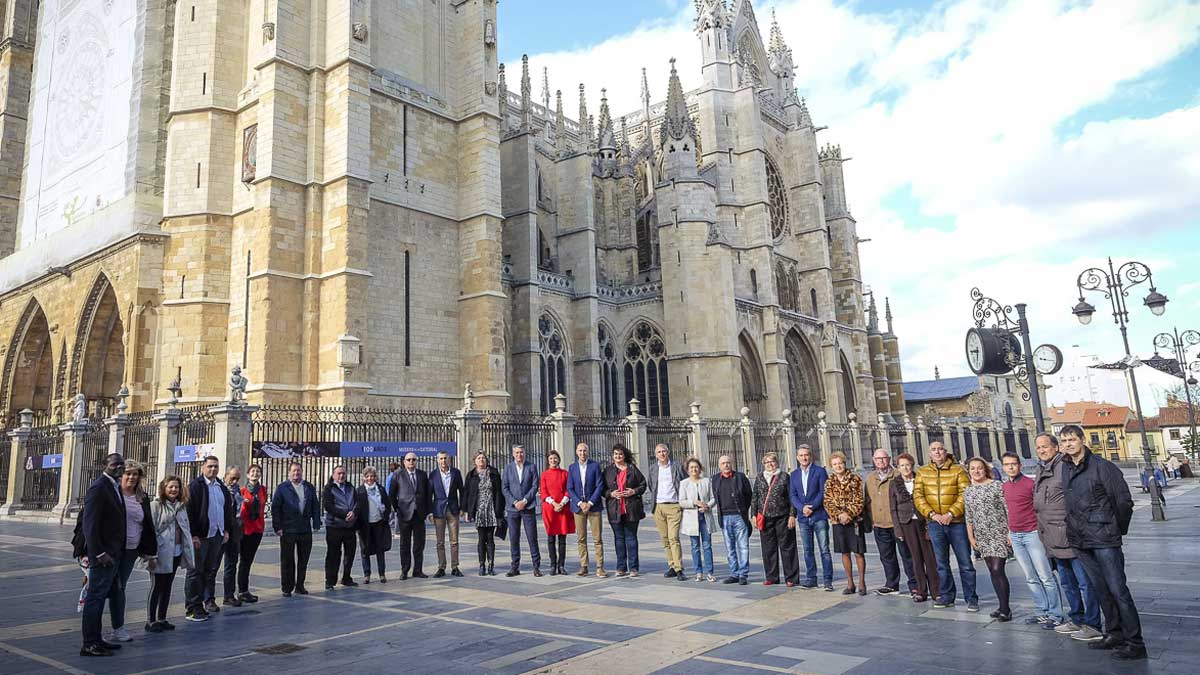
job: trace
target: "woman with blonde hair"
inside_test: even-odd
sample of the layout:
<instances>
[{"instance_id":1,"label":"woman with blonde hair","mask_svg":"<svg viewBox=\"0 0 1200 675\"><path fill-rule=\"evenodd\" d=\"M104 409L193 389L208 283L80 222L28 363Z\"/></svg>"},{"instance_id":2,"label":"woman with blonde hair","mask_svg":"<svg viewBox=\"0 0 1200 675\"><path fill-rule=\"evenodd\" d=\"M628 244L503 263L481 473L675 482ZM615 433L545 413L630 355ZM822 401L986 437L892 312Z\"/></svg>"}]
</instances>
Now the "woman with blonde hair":
<instances>
[{"instance_id":1,"label":"woman with blonde hair","mask_svg":"<svg viewBox=\"0 0 1200 675\"><path fill-rule=\"evenodd\" d=\"M843 591L843 595L866 595L865 572L865 553L866 549L865 528L863 524L864 496L863 482L857 474L846 468L846 456L840 452L833 452L828 461L832 470L825 487L824 507L833 519L832 534L834 552L841 553L844 568L847 578L847 586ZM855 587L851 555L858 560L859 584Z\"/></svg>"},{"instance_id":2,"label":"woman with blonde hair","mask_svg":"<svg viewBox=\"0 0 1200 675\"><path fill-rule=\"evenodd\" d=\"M194 555L186 506L188 499L187 489L180 476L170 475L159 483L157 496L149 505L150 523L154 533L157 547L156 555L149 560L148 566L151 577L151 587L147 602L147 621L145 627L145 632L161 632L165 630L174 630L175 626L165 619L170 600L171 590L176 573L180 565L189 570L195 567Z\"/></svg>"},{"instance_id":3,"label":"woman with blonde hair","mask_svg":"<svg viewBox=\"0 0 1200 675\"><path fill-rule=\"evenodd\" d=\"M141 485L146 473L141 464L133 460L126 460L124 470L118 486L125 506L126 520L124 552L118 565L119 589L109 606L113 629L110 641L129 642L132 638L124 627L125 617L127 584L135 563L140 559L148 561L157 554L157 541L151 520L149 499Z\"/></svg>"}]
</instances>

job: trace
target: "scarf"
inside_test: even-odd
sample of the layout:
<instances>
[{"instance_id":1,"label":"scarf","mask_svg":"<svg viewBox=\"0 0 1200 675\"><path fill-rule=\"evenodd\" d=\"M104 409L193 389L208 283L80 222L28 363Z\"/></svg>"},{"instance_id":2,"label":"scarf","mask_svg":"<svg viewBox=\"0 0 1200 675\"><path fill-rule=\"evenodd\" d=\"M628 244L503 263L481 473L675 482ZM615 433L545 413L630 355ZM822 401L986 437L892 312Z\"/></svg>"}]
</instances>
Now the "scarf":
<instances>
[{"instance_id":1,"label":"scarf","mask_svg":"<svg viewBox=\"0 0 1200 675\"><path fill-rule=\"evenodd\" d=\"M764 470L762 475L764 479L769 485L774 477L780 473L780 469L777 468L773 471L768 471Z\"/></svg>"}]
</instances>

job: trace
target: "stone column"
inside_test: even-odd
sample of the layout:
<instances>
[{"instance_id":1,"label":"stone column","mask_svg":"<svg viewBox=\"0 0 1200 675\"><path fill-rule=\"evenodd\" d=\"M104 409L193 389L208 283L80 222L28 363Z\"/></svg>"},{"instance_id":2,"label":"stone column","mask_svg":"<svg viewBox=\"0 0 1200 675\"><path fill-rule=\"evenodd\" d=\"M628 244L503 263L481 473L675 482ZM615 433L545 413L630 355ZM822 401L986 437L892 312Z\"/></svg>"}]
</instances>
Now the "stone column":
<instances>
[{"instance_id":1,"label":"stone column","mask_svg":"<svg viewBox=\"0 0 1200 675\"><path fill-rule=\"evenodd\" d=\"M159 425L157 461L157 475L160 481L169 475L175 474L174 451L178 441L179 426L183 418L182 414L176 407L171 407L158 414L153 418Z\"/></svg>"},{"instance_id":2,"label":"stone column","mask_svg":"<svg viewBox=\"0 0 1200 675\"><path fill-rule=\"evenodd\" d=\"M817 427L818 433L818 443L820 450L820 463L827 464L832 451L829 429L826 420L826 413L822 411L818 413L818 423Z\"/></svg>"},{"instance_id":3,"label":"stone column","mask_svg":"<svg viewBox=\"0 0 1200 675\"><path fill-rule=\"evenodd\" d=\"M1005 450L1001 444L1001 436L999 430L999 422L993 419L987 424L991 438L991 443L993 450L993 458L999 458Z\"/></svg>"},{"instance_id":4,"label":"stone column","mask_svg":"<svg viewBox=\"0 0 1200 675\"><path fill-rule=\"evenodd\" d=\"M62 446L63 462L60 473L60 482L57 503L51 512L53 518L59 520L63 518L77 495L74 494L81 480L85 462L83 455L83 437L90 428L85 421L77 420L69 422L58 427L62 434ZM111 449L114 430L110 427L110 452L120 452ZM120 438L123 445L123 429Z\"/></svg>"},{"instance_id":5,"label":"stone column","mask_svg":"<svg viewBox=\"0 0 1200 675\"><path fill-rule=\"evenodd\" d=\"M640 402L634 398L629 401L630 414L626 418L630 428L629 439L629 449L639 467L647 467L650 459L650 451L648 447L648 441L646 423L646 418L640 416Z\"/></svg>"},{"instance_id":6,"label":"stone column","mask_svg":"<svg viewBox=\"0 0 1200 675\"><path fill-rule=\"evenodd\" d=\"M784 435L784 451L787 456L785 460L789 471L795 468L796 457L797 453L797 445L794 434L795 430L791 409L783 409L782 414L781 431Z\"/></svg>"},{"instance_id":7,"label":"stone column","mask_svg":"<svg viewBox=\"0 0 1200 675\"><path fill-rule=\"evenodd\" d=\"M753 421L749 416L750 410L747 406L740 409L741 417L739 423L739 433L741 437L742 455L741 461L743 466L743 470L750 475L759 468L755 465L755 441L753 425Z\"/></svg>"},{"instance_id":8,"label":"stone column","mask_svg":"<svg viewBox=\"0 0 1200 675\"><path fill-rule=\"evenodd\" d=\"M31 434L31 429L33 412L29 409L21 410L21 426L9 432L8 436L11 444L6 502L0 513L4 515L13 515L20 508L20 504L26 472L24 464L25 460L26 444Z\"/></svg>"},{"instance_id":9,"label":"stone column","mask_svg":"<svg viewBox=\"0 0 1200 675\"><path fill-rule=\"evenodd\" d=\"M851 411L848 415L849 432L851 435L851 447L852 451L851 464L852 468L857 469L861 469L863 464L862 442L857 421L857 414ZM874 449L872 448L872 454Z\"/></svg>"},{"instance_id":10,"label":"stone column","mask_svg":"<svg viewBox=\"0 0 1200 675\"><path fill-rule=\"evenodd\" d=\"M912 423L909 415L905 414L903 421L905 432L906 451L915 456L917 452L916 447L916 428Z\"/></svg>"},{"instance_id":11,"label":"stone column","mask_svg":"<svg viewBox=\"0 0 1200 675\"><path fill-rule=\"evenodd\" d=\"M690 431L691 438L689 444L691 448L690 456L699 457L703 462L708 455L708 446L707 423L700 415L701 403L694 401L690 404L690 410L691 414L689 420L691 424ZM652 447L647 450L653 451Z\"/></svg>"},{"instance_id":12,"label":"stone column","mask_svg":"<svg viewBox=\"0 0 1200 675\"><path fill-rule=\"evenodd\" d=\"M877 413L877 433L878 447L882 448L888 451L889 455L896 454L891 446L891 440L889 431L886 425L884 413Z\"/></svg>"},{"instance_id":13,"label":"stone column","mask_svg":"<svg viewBox=\"0 0 1200 675\"><path fill-rule=\"evenodd\" d=\"M228 403L209 408L215 423L215 445L213 454L221 461L222 473L231 466L238 466L244 471L251 460L251 424L252 414L258 410L258 406Z\"/></svg>"},{"instance_id":14,"label":"stone column","mask_svg":"<svg viewBox=\"0 0 1200 675\"><path fill-rule=\"evenodd\" d=\"M564 394L560 393L555 396L555 412L550 415L554 430L554 448L559 453L561 466L568 467L573 460L574 430L575 416L566 411L566 398Z\"/></svg>"},{"instance_id":15,"label":"stone column","mask_svg":"<svg viewBox=\"0 0 1200 675\"><path fill-rule=\"evenodd\" d=\"M923 416L918 416L917 421L917 436L919 445L917 452L914 456L917 460L919 466L922 462L922 453L926 451L929 446L930 441L929 437L928 428L924 421Z\"/></svg>"},{"instance_id":16,"label":"stone column","mask_svg":"<svg viewBox=\"0 0 1200 675\"><path fill-rule=\"evenodd\" d=\"M965 458L966 452L966 435L968 432L967 425L962 422L961 418L956 418L956 423L957 433L959 437L959 456L954 458L961 462Z\"/></svg>"}]
</instances>

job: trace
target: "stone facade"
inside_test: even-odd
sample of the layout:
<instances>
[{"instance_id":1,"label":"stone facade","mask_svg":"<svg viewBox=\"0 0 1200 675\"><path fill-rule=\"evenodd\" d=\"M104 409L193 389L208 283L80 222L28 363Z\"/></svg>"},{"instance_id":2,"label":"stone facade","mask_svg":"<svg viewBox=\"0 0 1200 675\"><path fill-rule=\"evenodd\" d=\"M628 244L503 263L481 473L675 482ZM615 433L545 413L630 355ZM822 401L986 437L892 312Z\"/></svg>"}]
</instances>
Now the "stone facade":
<instances>
[{"instance_id":1,"label":"stone facade","mask_svg":"<svg viewBox=\"0 0 1200 675\"><path fill-rule=\"evenodd\" d=\"M869 327L856 224L846 204L840 147L819 148L809 109L793 90L791 55L776 24L766 42L749 0L699 2L696 33L704 56L704 86L684 94L675 76L665 102L653 104L643 80L643 108L617 119L602 94L594 121L583 103L576 120L551 107L548 88L533 102L527 66L511 93L497 59L495 0L399 0L399 6L331 0L315 16L309 3L219 0L199 5L139 0L134 64L137 104L127 124L131 151L104 169L131 177L127 194L96 204L93 217L52 227L34 217L35 239L23 236L17 212L45 188L29 187L27 107L60 125L65 112L30 88L38 80L37 35L28 0L6 0L5 40L0 47L0 256L0 357L4 362L0 407L8 416L26 407L60 417L78 391L104 409L122 383L130 387L132 411L166 401L165 384L179 376L184 403L221 401L230 368L243 367L250 403L450 408L469 381L481 408L551 409L557 392L580 414L624 415L628 398L642 399L642 413L683 415L694 399L713 417L736 417L745 405L760 419L793 407L797 422L903 413L897 339ZM42 3L65 13L103 1Z\"/></svg>"}]
</instances>

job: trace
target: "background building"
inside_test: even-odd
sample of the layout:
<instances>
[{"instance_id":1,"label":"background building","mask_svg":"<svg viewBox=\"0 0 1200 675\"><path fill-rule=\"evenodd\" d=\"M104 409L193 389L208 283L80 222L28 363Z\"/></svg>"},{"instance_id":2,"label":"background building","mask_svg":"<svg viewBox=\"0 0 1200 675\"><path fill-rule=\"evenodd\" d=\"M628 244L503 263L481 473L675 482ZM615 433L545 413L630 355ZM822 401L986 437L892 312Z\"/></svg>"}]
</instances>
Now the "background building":
<instances>
[{"instance_id":1,"label":"background building","mask_svg":"<svg viewBox=\"0 0 1200 675\"><path fill-rule=\"evenodd\" d=\"M913 422L920 415L929 423L941 417L980 420L996 420L1002 429L1036 429L1036 420L1031 402L1022 399L1023 387L1013 375L988 375L941 378L935 367L935 379L902 383L907 412ZM1047 409L1042 412L1049 425L1051 411ZM1042 401L1046 401L1044 385Z\"/></svg>"}]
</instances>

